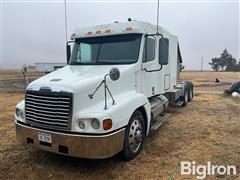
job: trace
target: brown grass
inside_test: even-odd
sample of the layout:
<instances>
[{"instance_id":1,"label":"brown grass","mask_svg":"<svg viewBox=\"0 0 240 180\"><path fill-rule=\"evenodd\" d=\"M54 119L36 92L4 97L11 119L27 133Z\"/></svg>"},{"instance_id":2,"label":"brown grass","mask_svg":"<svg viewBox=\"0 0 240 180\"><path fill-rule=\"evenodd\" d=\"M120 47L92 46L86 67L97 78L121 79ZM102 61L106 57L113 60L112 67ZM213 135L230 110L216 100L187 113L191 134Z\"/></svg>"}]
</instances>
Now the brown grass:
<instances>
[{"instance_id":1,"label":"brown grass","mask_svg":"<svg viewBox=\"0 0 240 180\"><path fill-rule=\"evenodd\" d=\"M196 71L198 72L185 71L183 72L182 72L181 76L183 80L190 80L194 83L195 89L195 91L204 93L208 93L210 92L214 93L218 92L222 92L226 89L234 82L235 82L240 79L240 72L213 72L209 71L203 72ZM220 81L219 83L215 83L216 79L219 79Z\"/></svg>"},{"instance_id":2,"label":"brown grass","mask_svg":"<svg viewBox=\"0 0 240 180\"><path fill-rule=\"evenodd\" d=\"M219 94L224 87L220 86L216 87L207 87L201 86L201 90L196 87L197 93L193 100L187 107L181 108L168 108L172 115L168 121L154 134L146 139L142 153L135 159L129 162L123 162L118 156L103 160L89 160L67 157L46 152L23 145L16 141L14 119L15 104L24 97L20 90L21 86L11 87L11 82L17 82L17 78L13 80L4 81L5 85L1 85L3 90L0 99L1 106L0 119L0 156L1 160L0 169L1 179L105 179L167 179L171 174L179 157L189 151L182 160L196 161L199 164L206 164L207 161L211 161L216 164L233 165L237 165L238 175L240 174L240 149L232 147L217 147L212 145L218 144L225 145L240 145L240 108L239 99L223 96ZM197 84L206 84L211 83L215 76L227 82L233 81L239 73L226 73L194 72L184 72L182 78L192 80ZM178 165L174 179L195 179L195 176L181 176ZM207 179L239 179L239 176L226 177L212 176L208 176ZM9 77L18 77L20 76L13 74L9 74ZM209 92L209 88L213 90ZM217 94L211 92L219 92ZM8 76L4 75L7 79Z\"/></svg>"}]
</instances>

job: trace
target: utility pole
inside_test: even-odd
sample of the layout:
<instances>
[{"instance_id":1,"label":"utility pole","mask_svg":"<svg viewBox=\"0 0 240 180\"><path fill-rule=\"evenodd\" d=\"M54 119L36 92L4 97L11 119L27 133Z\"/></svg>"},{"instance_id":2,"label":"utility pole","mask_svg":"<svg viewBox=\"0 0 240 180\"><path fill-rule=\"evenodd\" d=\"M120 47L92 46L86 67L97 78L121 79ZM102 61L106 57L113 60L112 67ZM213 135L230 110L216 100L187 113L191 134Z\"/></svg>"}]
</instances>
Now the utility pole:
<instances>
[{"instance_id":1,"label":"utility pole","mask_svg":"<svg viewBox=\"0 0 240 180\"><path fill-rule=\"evenodd\" d=\"M201 73L203 70L203 55L201 58Z\"/></svg>"}]
</instances>

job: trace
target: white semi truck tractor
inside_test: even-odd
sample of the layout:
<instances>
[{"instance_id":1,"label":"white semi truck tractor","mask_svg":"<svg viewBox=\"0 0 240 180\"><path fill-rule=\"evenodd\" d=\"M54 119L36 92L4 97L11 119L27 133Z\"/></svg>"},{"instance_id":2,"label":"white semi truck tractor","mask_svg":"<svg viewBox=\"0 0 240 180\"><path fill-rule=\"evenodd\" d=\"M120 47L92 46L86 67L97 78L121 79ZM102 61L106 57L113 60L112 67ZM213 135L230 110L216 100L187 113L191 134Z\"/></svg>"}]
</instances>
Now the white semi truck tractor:
<instances>
[{"instance_id":1,"label":"white semi truck tractor","mask_svg":"<svg viewBox=\"0 0 240 180\"><path fill-rule=\"evenodd\" d=\"M118 22L77 29L71 36L71 40L67 44L67 65L32 82L27 86L24 99L16 105L15 121L16 125L16 137L21 142L43 150L70 156L93 159L100 159L110 157L120 152L125 160L130 160L137 156L142 150L145 137L152 131L157 130L169 116L165 111L169 105L176 106L185 106L193 97L193 86L191 82L181 82L179 78L180 68L182 61L177 37L160 27L146 22L130 20L126 22Z\"/></svg>"}]
</instances>

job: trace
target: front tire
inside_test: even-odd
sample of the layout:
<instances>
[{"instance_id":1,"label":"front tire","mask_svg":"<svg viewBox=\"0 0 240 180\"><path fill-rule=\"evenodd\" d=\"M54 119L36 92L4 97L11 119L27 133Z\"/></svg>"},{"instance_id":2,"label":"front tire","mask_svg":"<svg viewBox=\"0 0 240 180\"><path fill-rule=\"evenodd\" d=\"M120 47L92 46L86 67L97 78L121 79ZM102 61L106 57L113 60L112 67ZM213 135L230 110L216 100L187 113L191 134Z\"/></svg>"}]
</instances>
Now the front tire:
<instances>
[{"instance_id":1,"label":"front tire","mask_svg":"<svg viewBox=\"0 0 240 180\"><path fill-rule=\"evenodd\" d=\"M141 111L140 110L136 110L132 115L128 124L126 128L125 135L123 153L123 157L125 161L128 161L134 159L141 151L142 150L145 133L145 128L144 117Z\"/></svg>"}]
</instances>

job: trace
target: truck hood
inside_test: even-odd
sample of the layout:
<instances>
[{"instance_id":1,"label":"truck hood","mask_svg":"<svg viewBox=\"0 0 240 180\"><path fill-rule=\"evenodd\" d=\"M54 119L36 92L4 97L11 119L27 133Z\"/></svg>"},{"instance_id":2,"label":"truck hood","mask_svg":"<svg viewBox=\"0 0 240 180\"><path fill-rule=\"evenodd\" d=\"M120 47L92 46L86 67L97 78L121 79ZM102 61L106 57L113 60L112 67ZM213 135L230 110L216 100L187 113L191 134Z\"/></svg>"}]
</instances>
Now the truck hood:
<instances>
[{"instance_id":1,"label":"truck hood","mask_svg":"<svg viewBox=\"0 0 240 180\"><path fill-rule=\"evenodd\" d=\"M53 91L65 91L77 93L82 93L82 92L90 90L94 88L94 89L100 84L103 79L105 74L109 73L109 70L113 67L117 67L120 71L120 78L121 78L125 75L133 71L133 69L134 65L103 65L105 66L99 65L93 65L95 66L90 65L72 66L68 65L64 67L46 75L34 81L29 84L28 89L34 90L38 90L41 88L49 88ZM108 84L112 82L112 80L108 80Z\"/></svg>"}]
</instances>

